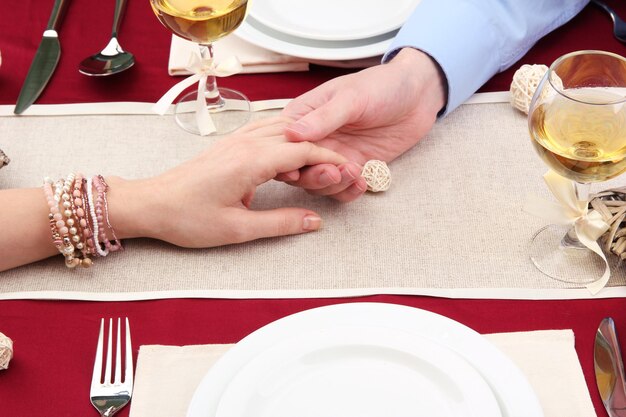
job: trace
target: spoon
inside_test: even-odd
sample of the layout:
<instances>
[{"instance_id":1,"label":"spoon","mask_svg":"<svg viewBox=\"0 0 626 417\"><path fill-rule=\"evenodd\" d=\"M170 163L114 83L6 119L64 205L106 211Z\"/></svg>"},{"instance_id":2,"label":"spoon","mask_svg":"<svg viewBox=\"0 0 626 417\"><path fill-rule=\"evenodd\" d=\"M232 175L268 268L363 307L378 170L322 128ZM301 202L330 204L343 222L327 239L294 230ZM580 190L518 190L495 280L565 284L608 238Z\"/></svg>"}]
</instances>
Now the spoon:
<instances>
[{"instance_id":1,"label":"spoon","mask_svg":"<svg viewBox=\"0 0 626 417\"><path fill-rule=\"evenodd\" d=\"M591 0L595 5L605 10L610 16L613 21L614 25L614 36L621 42L626 43L626 23L616 14L614 10L601 1L599 0Z\"/></svg>"},{"instance_id":2,"label":"spoon","mask_svg":"<svg viewBox=\"0 0 626 417\"><path fill-rule=\"evenodd\" d=\"M132 54L123 50L120 45L117 39L117 35L126 2L126 0L116 0L115 12L111 37L110 41L104 49L98 53L84 59L79 66L79 72L85 75L92 76L106 76L121 72L133 66L135 60Z\"/></svg>"}]
</instances>

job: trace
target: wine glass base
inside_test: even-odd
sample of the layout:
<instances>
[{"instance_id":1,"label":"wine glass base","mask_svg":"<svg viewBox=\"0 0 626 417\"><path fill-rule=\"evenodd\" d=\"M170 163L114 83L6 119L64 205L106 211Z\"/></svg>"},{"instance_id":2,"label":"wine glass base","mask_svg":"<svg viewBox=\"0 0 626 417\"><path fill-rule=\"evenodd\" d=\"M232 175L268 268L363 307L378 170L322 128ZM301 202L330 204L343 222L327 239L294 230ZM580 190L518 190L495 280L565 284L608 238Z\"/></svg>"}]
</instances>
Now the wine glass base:
<instances>
[{"instance_id":1,"label":"wine glass base","mask_svg":"<svg viewBox=\"0 0 626 417\"><path fill-rule=\"evenodd\" d=\"M221 135L232 132L245 124L250 120L251 114L251 107L250 102L246 96L237 91L225 88L219 88L220 97L214 98L206 97L206 105L215 128L214 132L208 133L211 135ZM197 90L184 95L176 104L175 111L175 121L181 128L190 133L197 135L202 135L198 126L196 115L196 108Z\"/></svg>"},{"instance_id":2,"label":"wine glass base","mask_svg":"<svg viewBox=\"0 0 626 417\"><path fill-rule=\"evenodd\" d=\"M550 225L541 229L533 236L530 246L530 258L534 265L545 275L560 282L583 285L591 283L599 279L605 271L605 264L600 256L585 247L566 247L561 244L568 231L567 227L555 225Z\"/></svg>"}]
</instances>

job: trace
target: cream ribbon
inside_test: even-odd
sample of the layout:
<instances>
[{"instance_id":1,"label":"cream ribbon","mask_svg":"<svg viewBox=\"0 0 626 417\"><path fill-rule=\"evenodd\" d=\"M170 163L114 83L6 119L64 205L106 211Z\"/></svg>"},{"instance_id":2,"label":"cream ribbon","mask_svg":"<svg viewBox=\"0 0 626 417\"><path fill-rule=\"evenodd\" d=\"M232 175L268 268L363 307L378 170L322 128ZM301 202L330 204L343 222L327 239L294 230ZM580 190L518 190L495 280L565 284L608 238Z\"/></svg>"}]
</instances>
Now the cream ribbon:
<instances>
[{"instance_id":1,"label":"cream ribbon","mask_svg":"<svg viewBox=\"0 0 626 417\"><path fill-rule=\"evenodd\" d=\"M196 102L196 118L201 136L207 135L216 131L216 129L211 117L205 101L206 87L208 76L225 77L238 73L242 70L242 66L236 57L232 56L217 65L212 57L203 58L198 49L191 55L186 69L193 74L179 82L169 89L155 104L151 109L159 115L164 115L168 110L173 101L187 88L196 83L200 84L199 85Z\"/></svg>"},{"instance_id":2,"label":"cream ribbon","mask_svg":"<svg viewBox=\"0 0 626 417\"><path fill-rule=\"evenodd\" d=\"M597 242L601 235L607 231L609 226L597 211L588 209L588 201L578 199L574 182L559 175L552 171L548 171L544 176L544 180L552 193L559 202L549 201L532 195L525 204L523 209L528 213L547 220L554 224L573 226L577 237L583 245L591 250L603 259L606 267L603 276L595 281L586 285L592 294L598 293L606 284L610 276L610 269L608 260Z\"/></svg>"}]
</instances>

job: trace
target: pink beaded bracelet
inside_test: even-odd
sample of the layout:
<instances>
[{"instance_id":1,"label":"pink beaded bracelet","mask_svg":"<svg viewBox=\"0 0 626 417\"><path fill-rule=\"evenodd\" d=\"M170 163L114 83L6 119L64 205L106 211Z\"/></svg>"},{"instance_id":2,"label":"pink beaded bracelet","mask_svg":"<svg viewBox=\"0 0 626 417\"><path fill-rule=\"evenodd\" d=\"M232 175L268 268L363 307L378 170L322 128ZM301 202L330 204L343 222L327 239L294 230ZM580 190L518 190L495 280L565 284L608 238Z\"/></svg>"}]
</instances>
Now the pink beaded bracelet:
<instances>
[{"instance_id":1,"label":"pink beaded bracelet","mask_svg":"<svg viewBox=\"0 0 626 417\"><path fill-rule=\"evenodd\" d=\"M107 193L109 188L102 175L97 175L92 179L98 193L96 200L96 215L99 215L98 208L103 218L102 224L100 224L100 227L103 231L102 235L104 244L106 249L111 252L114 252L118 250L124 250L120 240L116 237L115 231L110 222L108 208ZM111 233L114 243L110 241L104 232L104 221L106 221L106 225ZM100 218L97 219L100 223Z\"/></svg>"},{"instance_id":2,"label":"pink beaded bracelet","mask_svg":"<svg viewBox=\"0 0 626 417\"><path fill-rule=\"evenodd\" d=\"M90 217L90 209L91 207L89 203L87 188L87 179L83 178L82 180L81 189L82 194L81 195L82 204L84 215L85 225L83 228L83 235L87 245L86 249L88 253L95 256L97 253L95 249L95 245L93 237L93 231L91 226Z\"/></svg>"}]
</instances>

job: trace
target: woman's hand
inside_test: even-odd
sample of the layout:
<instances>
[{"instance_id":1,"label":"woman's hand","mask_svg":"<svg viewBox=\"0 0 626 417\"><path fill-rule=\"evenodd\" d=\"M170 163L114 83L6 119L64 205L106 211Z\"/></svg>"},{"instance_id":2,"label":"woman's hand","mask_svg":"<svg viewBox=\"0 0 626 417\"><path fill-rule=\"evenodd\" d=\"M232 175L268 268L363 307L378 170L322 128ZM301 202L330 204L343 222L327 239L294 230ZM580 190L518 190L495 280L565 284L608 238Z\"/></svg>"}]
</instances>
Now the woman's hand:
<instances>
[{"instance_id":1,"label":"woman's hand","mask_svg":"<svg viewBox=\"0 0 626 417\"><path fill-rule=\"evenodd\" d=\"M261 211L249 210L257 187L283 173L291 172L310 165L322 164L335 167L347 162L346 158L328 149L305 142L288 142L283 133L286 125L291 119L280 117L256 121L219 141L197 157L149 180L128 181L113 177L107 179L110 186L109 197L109 208L112 225L125 237L151 237L185 247L209 247L248 241L260 238L302 233L319 229L322 220L315 212L302 208L283 208Z\"/></svg>"}]
</instances>

